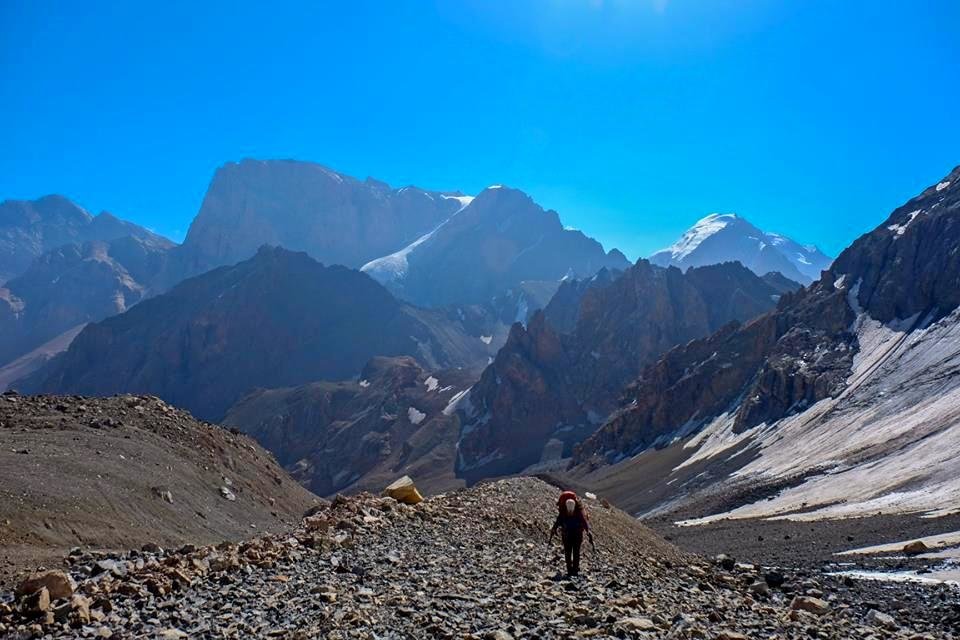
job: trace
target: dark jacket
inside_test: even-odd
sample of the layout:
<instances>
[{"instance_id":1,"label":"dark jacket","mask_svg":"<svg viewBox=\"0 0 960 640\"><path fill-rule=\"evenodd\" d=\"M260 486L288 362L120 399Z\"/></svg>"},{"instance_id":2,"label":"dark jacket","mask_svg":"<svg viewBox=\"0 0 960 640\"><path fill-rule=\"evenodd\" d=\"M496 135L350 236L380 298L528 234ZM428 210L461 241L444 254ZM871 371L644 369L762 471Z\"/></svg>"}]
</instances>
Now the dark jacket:
<instances>
[{"instance_id":1,"label":"dark jacket","mask_svg":"<svg viewBox=\"0 0 960 640\"><path fill-rule=\"evenodd\" d=\"M559 528L565 534L571 533L576 534L581 534L584 532L589 532L589 524L587 519L584 514L582 509L578 507L571 516L564 513L558 515L552 528L552 532L556 532Z\"/></svg>"}]
</instances>

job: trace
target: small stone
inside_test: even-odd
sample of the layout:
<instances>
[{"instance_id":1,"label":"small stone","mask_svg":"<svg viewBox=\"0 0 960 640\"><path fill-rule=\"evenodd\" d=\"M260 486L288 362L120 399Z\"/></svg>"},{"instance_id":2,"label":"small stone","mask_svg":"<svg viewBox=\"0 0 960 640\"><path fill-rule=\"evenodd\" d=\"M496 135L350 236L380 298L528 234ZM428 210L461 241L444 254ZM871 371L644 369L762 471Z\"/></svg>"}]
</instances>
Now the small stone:
<instances>
[{"instance_id":1,"label":"small stone","mask_svg":"<svg viewBox=\"0 0 960 640\"><path fill-rule=\"evenodd\" d=\"M807 596L796 596L791 602L790 609L796 611L805 611L816 615L821 616L829 612L830 608L829 604L823 600L815 597Z\"/></svg>"},{"instance_id":2,"label":"small stone","mask_svg":"<svg viewBox=\"0 0 960 640\"><path fill-rule=\"evenodd\" d=\"M70 601L70 607L73 614L77 621L82 624L89 624L91 618L90 611L90 600L87 598L79 594L74 594Z\"/></svg>"},{"instance_id":3,"label":"small stone","mask_svg":"<svg viewBox=\"0 0 960 640\"><path fill-rule=\"evenodd\" d=\"M501 630L498 630L487 633L485 636L485 640L513 640L513 636L509 633L505 631Z\"/></svg>"},{"instance_id":4,"label":"small stone","mask_svg":"<svg viewBox=\"0 0 960 640\"><path fill-rule=\"evenodd\" d=\"M750 640L748 636L738 632L724 630L717 635L715 640Z\"/></svg>"},{"instance_id":5,"label":"small stone","mask_svg":"<svg viewBox=\"0 0 960 640\"><path fill-rule=\"evenodd\" d=\"M31 617L37 617L51 610L51 600L49 592L46 587L41 587L40 589L29 594L23 597L21 603L21 608L24 613Z\"/></svg>"},{"instance_id":6,"label":"small stone","mask_svg":"<svg viewBox=\"0 0 960 640\"><path fill-rule=\"evenodd\" d=\"M220 492L221 496L229 501L236 501L236 495L226 486L220 486Z\"/></svg>"},{"instance_id":7,"label":"small stone","mask_svg":"<svg viewBox=\"0 0 960 640\"><path fill-rule=\"evenodd\" d=\"M625 631L652 631L657 629L657 625L651 620L647 618L633 617L628 617L617 621L616 626L619 627Z\"/></svg>"},{"instance_id":8,"label":"small stone","mask_svg":"<svg viewBox=\"0 0 960 640\"><path fill-rule=\"evenodd\" d=\"M779 588L785 583L785 576L780 572L771 570L765 573L764 578L767 585L772 588Z\"/></svg>"},{"instance_id":9,"label":"small stone","mask_svg":"<svg viewBox=\"0 0 960 640\"><path fill-rule=\"evenodd\" d=\"M771 594L770 588L766 582L756 581L749 586L749 590L753 593L764 598L768 598Z\"/></svg>"}]
</instances>

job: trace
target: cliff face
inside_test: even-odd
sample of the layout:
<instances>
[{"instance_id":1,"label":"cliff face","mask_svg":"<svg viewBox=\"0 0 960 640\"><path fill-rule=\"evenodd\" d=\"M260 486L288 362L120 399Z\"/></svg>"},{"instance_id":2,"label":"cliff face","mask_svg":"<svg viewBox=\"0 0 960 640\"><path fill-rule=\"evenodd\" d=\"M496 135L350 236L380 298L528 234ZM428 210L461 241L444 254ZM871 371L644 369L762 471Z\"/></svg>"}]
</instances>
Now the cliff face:
<instances>
[{"instance_id":1,"label":"cliff face","mask_svg":"<svg viewBox=\"0 0 960 640\"><path fill-rule=\"evenodd\" d=\"M603 428L583 443L575 455L578 462L618 459L702 424L726 411L735 416L734 432L742 432L763 423L770 423L843 391L860 345L851 328L859 315L910 330L940 319L960 305L960 222L957 215L960 204L960 168L894 211L884 223L855 242L840 255L823 278L806 289L782 297L776 310L740 328L724 330L710 337L675 349L644 371L630 388L624 405Z\"/></svg>"},{"instance_id":2,"label":"cliff face","mask_svg":"<svg viewBox=\"0 0 960 640\"><path fill-rule=\"evenodd\" d=\"M361 181L313 163L288 160L244 160L237 163L228 163L217 170L181 248L176 253L162 278L164 287L172 286L182 279L220 266L233 264L252 257L261 245L268 244L305 252L318 261L357 268L372 259L399 249L442 222L461 206L455 195L427 191L412 187L394 189L376 180Z\"/></svg>"},{"instance_id":3,"label":"cliff face","mask_svg":"<svg viewBox=\"0 0 960 640\"><path fill-rule=\"evenodd\" d=\"M563 335L548 324L545 314L535 315L527 328L515 324L505 345L474 387L463 411L464 426L460 443L460 472L469 478L516 472L529 465L570 454L572 446L590 435L616 407L624 385L637 375L643 367L674 346L705 336L731 321L742 321L773 307L779 293L743 266L733 263L689 270L686 274L675 268L663 269L642 260L605 286L585 286L580 293L571 286L569 297L580 296L575 330Z\"/></svg>"}]
</instances>

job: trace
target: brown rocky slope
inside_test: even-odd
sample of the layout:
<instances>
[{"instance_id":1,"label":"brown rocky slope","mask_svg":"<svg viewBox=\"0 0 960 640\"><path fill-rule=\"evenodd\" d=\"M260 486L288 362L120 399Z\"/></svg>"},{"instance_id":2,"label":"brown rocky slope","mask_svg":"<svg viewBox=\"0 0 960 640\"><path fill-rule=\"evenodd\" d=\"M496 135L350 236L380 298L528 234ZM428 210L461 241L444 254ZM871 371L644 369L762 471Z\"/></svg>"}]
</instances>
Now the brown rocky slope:
<instances>
[{"instance_id":1,"label":"brown rocky slope","mask_svg":"<svg viewBox=\"0 0 960 640\"><path fill-rule=\"evenodd\" d=\"M11 570L29 563L43 562L76 546L92 549L120 549L151 542L165 546L236 539L286 527L314 503L315 497L286 475L270 454L249 438L197 420L153 397L121 396L100 399L62 396L23 396L10 392L0 396L0 554L4 562L0 575L9 578Z\"/></svg>"},{"instance_id":2,"label":"brown rocky slope","mask_svg":"<svg viewBox=\"0 0 960 640\"><path fill-rule=\"evenodd\" d=\"M913 638L917 640L951 637L948 602L896 616L886 613L893 601L857 593L830 577L777 572L720 557L713 563L680 552L624 513L586 498L598 549L585 549L582 576L568 581L558 574L558 546L546 543L557 489L537 480L518 477L431 498L414 506L366 494L337 500L304 520L296 531L211 547L188 546L176 551L146 550L104 557L78 550L66 562L78 592L72 601L40 602L26 594L0 611L0 629L11 637L282 638L448 638L508 640L515 638L652 638L725 640L827 638ZM931 588L924 594L936 598L941 592Z\"/></svg>"}]
</instances>

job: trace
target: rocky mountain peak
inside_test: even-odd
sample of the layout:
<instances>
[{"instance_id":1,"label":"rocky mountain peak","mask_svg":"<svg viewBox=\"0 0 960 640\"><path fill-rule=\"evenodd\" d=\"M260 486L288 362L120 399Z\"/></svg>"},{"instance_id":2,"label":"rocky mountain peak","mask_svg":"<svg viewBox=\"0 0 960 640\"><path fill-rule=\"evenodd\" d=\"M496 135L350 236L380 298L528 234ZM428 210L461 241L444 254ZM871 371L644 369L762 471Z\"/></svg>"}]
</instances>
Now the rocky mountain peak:
<instances>
[{"instance_id":1,"label":"rocky mountain peak","mask_svg":"<svg viewBox=\"0 0 960 640\"><path fill-rule=\"evenodd\" d=\"M552 463L571 453L573 446L594 432L616 406L624 386L648 364L673 347L706 336L732 321L745 321L774 307L780 292L741 265L733 263L690 269L685 273L676 267L662 268L642 259L618 277L600 276L581 285L572 282L562 289L564 301L531 318L526 328L514 324L507 341L470 393L470 401L463 410L458 471L469 480L488 475L517 472L530 465ZM547 322L548 313L575 325L569 333L559 332ZM567 309L576 302L579 308L574 315Z\"/></svg>"}]
</instances>

